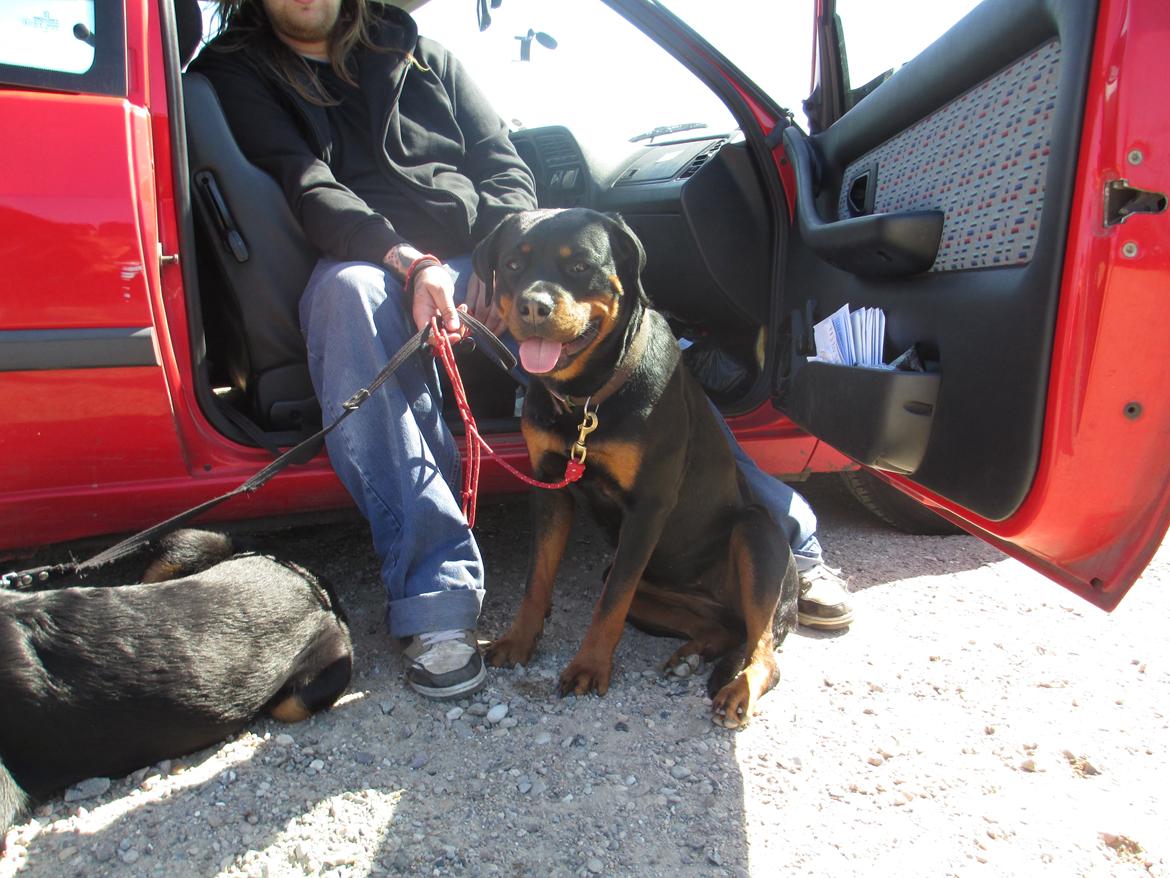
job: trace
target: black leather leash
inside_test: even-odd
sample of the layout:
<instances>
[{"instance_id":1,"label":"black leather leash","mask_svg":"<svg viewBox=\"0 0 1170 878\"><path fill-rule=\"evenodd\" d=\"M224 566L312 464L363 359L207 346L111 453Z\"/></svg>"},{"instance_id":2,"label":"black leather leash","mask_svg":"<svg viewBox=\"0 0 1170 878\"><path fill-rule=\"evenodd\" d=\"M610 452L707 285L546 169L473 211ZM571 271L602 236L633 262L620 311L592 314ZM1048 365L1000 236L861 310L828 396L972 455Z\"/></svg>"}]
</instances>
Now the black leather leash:
<instances>
[{"instance_id":1,"label":"black leather leash","mask_svg":"<svg viewBox=\"0 0 1170 878\"><path fill-rule=\"evenodd\" d=\"M326 436L354 412L382 386L408 358L429 344L432 330L429 324L411 337L394 355L369 384L356 392L342 404L343 412L328 425L280 455L257 473L235 488L142 531L83 561L44 566L0 575L0 588L25 589L57 577L85 573L127 556L152 540L172 531L207 511L240 494L253 493L289 465L307 463L318 454ZM474 317L460 311L459 319L466 328L463 335L484 343L481 350L504 371L511 371L516 365L515 357L490 330Z\"/></svg>"}]
</instances>

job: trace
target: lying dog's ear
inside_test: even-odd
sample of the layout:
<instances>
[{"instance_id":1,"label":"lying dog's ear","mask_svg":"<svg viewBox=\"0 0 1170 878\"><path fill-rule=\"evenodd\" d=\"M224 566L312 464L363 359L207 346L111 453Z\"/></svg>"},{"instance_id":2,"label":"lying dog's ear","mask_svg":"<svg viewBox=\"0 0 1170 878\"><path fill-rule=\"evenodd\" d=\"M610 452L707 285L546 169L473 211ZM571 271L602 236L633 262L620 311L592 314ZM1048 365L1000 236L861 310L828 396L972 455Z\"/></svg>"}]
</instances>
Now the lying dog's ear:
<instances>
[{"instance_id":1,"label":"lying dog's ear","mask_svg":"<svg viewBox=\"0 0 1170 878\"><path fill-rule=\"evenodd\" d=\"M504 227L510 224L512 217L507 217L496 225L495 229L477 245L473 252L472 259L474 271L485 283L485 302L490 305L494 297L494 286L495 270L499 257L500 244Z\"/></svg>"},{"instance_id":2,"label":"lying dog's ear","mask_svg":"<svg viewBox=\"0 0 1170 878\"><path fill-rule=\"evenodd\" d=\"M607 213L608 226L611 248L624 288L636 290L639 295L643 295L640 278L646 264L646 256L642 243L618 213Z\"/></svg>"}]
</instances>

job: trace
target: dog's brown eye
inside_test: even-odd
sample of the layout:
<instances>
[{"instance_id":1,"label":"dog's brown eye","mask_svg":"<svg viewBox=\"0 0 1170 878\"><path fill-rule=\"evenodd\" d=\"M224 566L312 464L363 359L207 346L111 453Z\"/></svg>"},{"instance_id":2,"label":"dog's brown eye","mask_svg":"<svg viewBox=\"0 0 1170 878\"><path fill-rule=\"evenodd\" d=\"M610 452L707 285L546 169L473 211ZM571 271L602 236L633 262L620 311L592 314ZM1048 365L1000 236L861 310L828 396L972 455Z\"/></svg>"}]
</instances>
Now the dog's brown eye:
<instances>
[{"instance_id":1,"label":"dog's brown eye","mask_svg":"<svg viewBox=\"0 0 1170 878\"><path fill-rule=\"evenodd\" d=\"M577 261L572 263L569 270L573 273L583 273L588 270L588 266L583 261Z\"/></svg>"},{"instance_id":2,"label":"dog's brown eye","mask_svg":"<svg viewBox=\"0 0 1170 878\"><path fill-rule=\"evenodd\" d=\"M513 271L518 271L521 269L521 265L519 261L515 259L510 259L505 262L505 266L508 270Z\"/></svg>"}]
</instances>

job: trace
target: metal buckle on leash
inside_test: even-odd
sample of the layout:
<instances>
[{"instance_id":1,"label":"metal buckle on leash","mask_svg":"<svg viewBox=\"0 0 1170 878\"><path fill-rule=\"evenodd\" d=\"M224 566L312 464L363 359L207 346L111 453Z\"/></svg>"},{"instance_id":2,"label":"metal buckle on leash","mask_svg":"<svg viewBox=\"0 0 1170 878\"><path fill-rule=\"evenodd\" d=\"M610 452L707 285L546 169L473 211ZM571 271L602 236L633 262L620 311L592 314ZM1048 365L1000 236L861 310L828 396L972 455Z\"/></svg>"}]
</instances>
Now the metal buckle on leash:
<instances>
[{"instance_id":1,"label":"metal buckle on leash","mask_svg":"<svg viewBox=\"0 0 1170 878\"><path fill-rule=\"evenodd\" d=\"M352 410L356 409L366 401L371 395L369 388L362 388L356 392L347 400L342 404L342 408L348 410Z\"/></svg>"},{"instance_id":2,"label":"metal buckle on leash","mask_svg":"<svg viewBox=\"0 0 1170 878\"><path fill-rule=\"evenodd\" d=\"M591 397L586 399L583 408L583 418L579 428L579 434L577 440L570 446L569 453L570 460L583 465L586 459L587 451L585 444L587 436L598 428L598 420L595 407L593 413L588 410Z\"/></svg>"}]
</instances>

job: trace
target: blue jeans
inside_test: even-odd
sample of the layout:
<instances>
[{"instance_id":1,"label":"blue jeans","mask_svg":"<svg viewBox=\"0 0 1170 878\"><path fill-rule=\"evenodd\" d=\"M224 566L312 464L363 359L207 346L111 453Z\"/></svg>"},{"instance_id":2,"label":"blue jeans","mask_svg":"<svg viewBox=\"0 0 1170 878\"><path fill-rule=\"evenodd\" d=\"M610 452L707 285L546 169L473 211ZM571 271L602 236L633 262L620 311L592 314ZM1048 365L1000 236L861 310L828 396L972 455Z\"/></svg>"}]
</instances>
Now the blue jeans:
<instances>
[{"instance_id":1,"label":"blue jeans","mask_svg":"<svg viewBox=\"0 0 1170 878\"><path fill-rule=\"evenodd\" d=\"M750 458L735 439L725 421L712 404L712 408L731 446L738 469L743 476L751 499L768 510L771 516L784 532L791 548L798 571L807 572L823 562L822 549L815 535L816 527L816 517L806 500L786 483L767 474Z\"/></svg>"},{"instance_id":2,"label":"blue jeans","mask_svg":"<svg viewBox=\"0 0 1170 878\"><path fill-rule=\"evenodd\" d=\"M443 422L435 362L427 353L411 357L365 404L325 439L332 466L371 526L375 550L381 562L381 577L388 596L387 623L391 636L404 637L435 630L476 628L484 593L484 571L480 551L462 515L459 498L459 455L453 438ZM300 303L300 319L309 354L309 369L326 424L340 414L343 401L367 384L416 331L398 281L374 264L319 260ZM465 294L470 259L451 262L460 294Z\"/></svg>"},{"instance_id":3,"label":"blue jeans","mask_svg":"<svg viewBox=\"0 0 1170 878\"><path fill-rule=\"evenodd\" d=\"M479 548L463 517L459 500L460 454L444 422L435 361L424 352L410 359L358 410L325 439L332 466L369 523L387 597L387 625L391 636L402 637L440 629L475 629L484 595L484 568ZM327 424L340 415L342 403L367 384L416 331L399 282L375 264L320 259L300 302L300 322L308 349L310 374ZM802 570L820 563L821 549L815 538L816 519L807 503L786 484L762 472L741 449L723 425L754 499L768 508L788 538ZM463 301L472 269L469 256L450 260L446 265L455 277L455 301Z\"/></svg>"}]
</instances>

